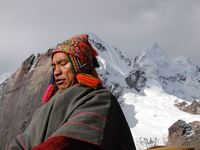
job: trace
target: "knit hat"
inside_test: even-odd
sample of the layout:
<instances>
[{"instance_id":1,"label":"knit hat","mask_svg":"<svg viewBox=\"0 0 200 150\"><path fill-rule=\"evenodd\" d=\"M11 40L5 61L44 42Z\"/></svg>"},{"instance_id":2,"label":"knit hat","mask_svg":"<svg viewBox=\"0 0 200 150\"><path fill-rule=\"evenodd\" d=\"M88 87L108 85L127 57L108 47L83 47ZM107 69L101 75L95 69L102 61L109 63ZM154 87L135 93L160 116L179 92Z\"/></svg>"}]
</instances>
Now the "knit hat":
<instances>
[{"instance_id":1,"label":"knit hat","mask_svg":"<svg viewBox=\"0 0 200 150\"><path fill-rule=\"evenodd\" d=\"M80 84L94 88L97 88L102 85L102 83L98 76L97 72L95 71L95 67L99 67L98 60L97 62L96 56L98 55L96 51L91 45L88 40L88 36L87 34L83 34L81 35L77 35L57 45L55 49L52 53L52 58L55 53L63 53L67 55L69 60L72 65L73 71L77 80ZM54 76L52 74L52 77L49 85L43 96L43 102L47 102L52 96L55 92L56 85L55 84Z\"/></svg>"},{"instance_id":2,"label":"knit hat","mask_svg":"<svg viewBox=\"0 0 200 150\"><path fill-rule=\"evenodd\" d=\"M73 70L75 74L81 72L88 72L91 68L95 67L99 67L96 57L98 55L96 51L91 45L88 41L88 35L86 34L81 34L83 35L78 35L73 37L68 40L67 40L60 44L58 44L56 48L53 52L52 56L52 58L54 54L60 52L67 54L68 57L73 67Z\"/></svg>"}]
</instances>

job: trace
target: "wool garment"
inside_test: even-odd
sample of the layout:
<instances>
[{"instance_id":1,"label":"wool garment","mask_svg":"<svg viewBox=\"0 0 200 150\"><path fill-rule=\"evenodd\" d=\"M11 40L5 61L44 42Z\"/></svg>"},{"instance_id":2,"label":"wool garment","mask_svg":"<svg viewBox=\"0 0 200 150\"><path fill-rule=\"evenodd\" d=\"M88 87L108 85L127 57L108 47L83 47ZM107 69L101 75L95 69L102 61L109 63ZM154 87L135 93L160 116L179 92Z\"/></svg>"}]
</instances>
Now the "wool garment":
<instances>
[{"instance_id":1,"label":"wool garment","mask_svg":"<svg viewBox=\"0 0 200 150\"><path fill-rule=\"evenodd\" d=\"M104 150L136 150L135 146L130 129L128 125L124 115L118 102L111 92L106 89L102 87L97 89L77 84L66 89L56 93L48 102L36 110L31 121L29 125L23 134L18 135L13 141L10 146L10 150L24 150L22 149L30 150L34 147L42 143L48 139L53 137L57 137L62 136L84 142L101 147Z\"/></svg>"}]
</instances>

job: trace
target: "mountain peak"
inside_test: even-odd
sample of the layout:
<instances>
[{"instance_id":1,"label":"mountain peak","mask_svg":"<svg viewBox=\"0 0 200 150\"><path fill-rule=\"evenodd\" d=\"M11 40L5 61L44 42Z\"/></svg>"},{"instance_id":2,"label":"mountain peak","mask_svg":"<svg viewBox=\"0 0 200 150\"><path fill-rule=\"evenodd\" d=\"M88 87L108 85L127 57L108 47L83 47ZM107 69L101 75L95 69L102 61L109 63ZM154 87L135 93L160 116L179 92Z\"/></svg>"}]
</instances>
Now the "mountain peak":
<instances>
[{"instance_id":1,"label":"mountain peak","mask_svg":"<svg viewBox=\"0 0 200 150\"><path fill-rule=\"evenodd\" d=\"M152 45L152 48L155 49L160 49L160 47L158 43L156 42L155 41Z\"/></svg>"},{"instance_id":2,"label":"mountain peak","mask_svg":"<svg viewBox=\"0 0 200 150\"><path fill-rule=\"evenodd\" d=\"M161 66L161 68L168 66L170 61L168 57L167 56L164 51L162 51L158 43L156 42L154 42L150 47L145 49L145 51L144 49L142 53L141 51L137 57L136 55L135 62L135 63L139 63L141 67L142 66L147 66L154 67L152 66L156 67L153 69L155 69L159 66Z\"/></svg>"},{"instance_id":3,"label":"mountain peak","mask_svg":"<svg viewBox=\"0 0 200 150\"><path fill-rule=\"evenodd\" d=\"M158 43L156 42L155 42L152 44L153 45L148 48L144 50L144 53L150 57L152 58L161 57L167 58L167 56L164 51L162 51Z\"/></svg>"}]
</instances>

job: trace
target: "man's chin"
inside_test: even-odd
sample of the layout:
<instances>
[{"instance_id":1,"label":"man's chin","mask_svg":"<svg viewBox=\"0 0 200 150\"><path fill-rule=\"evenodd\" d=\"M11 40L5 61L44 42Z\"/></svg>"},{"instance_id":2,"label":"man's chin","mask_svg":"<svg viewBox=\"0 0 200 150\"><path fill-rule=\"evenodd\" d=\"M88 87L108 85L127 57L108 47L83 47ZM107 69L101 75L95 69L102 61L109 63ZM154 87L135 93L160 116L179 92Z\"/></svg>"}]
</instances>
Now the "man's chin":
<instances>
[{"instance_id":1,"label":"man's chin","mask_svg":"<svg viewBox=\"0 0 200 150\"><path fill-rule=\"evenodd\" d=\"M58 90L60 90L58 91L63 90L72 86L77 83L75 82L72 81L72 82L69 83L68 81L68 84L57 84Z\"/></svg>"},{"instance_id":2,"label":"man's chin","mask_svg":"<svg viewBox=\"0 0 200 150\"><path fill-rule=\"evenodd\" d=\"M57 85L59 91L63 90L70 87L72 85Z\"/></svg>"}]
</instances>

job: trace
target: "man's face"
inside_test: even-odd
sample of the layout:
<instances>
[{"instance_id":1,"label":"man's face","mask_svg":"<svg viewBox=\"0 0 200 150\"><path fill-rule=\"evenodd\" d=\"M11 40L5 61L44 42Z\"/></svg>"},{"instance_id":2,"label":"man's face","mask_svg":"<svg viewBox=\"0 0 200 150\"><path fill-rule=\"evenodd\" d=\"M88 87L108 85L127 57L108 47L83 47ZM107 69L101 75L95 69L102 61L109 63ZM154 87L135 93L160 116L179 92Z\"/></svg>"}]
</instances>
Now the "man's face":
<instances>
[{"instance_id":1,"label":"man's face","mask_svg":"<svg viewBox=\"0 0 200 150\"><path fill-rule=\"evenodd\" d=\"M72 71L72 66L68 59L67 55L63 53L56 53L53 55L52 62L53 71L54 75L56 84L58 88L58 90L62 90L66 88L67 88L75 83L74 80L75 82L75 76L73 72Z\"/></svg>"}]
</instances>

